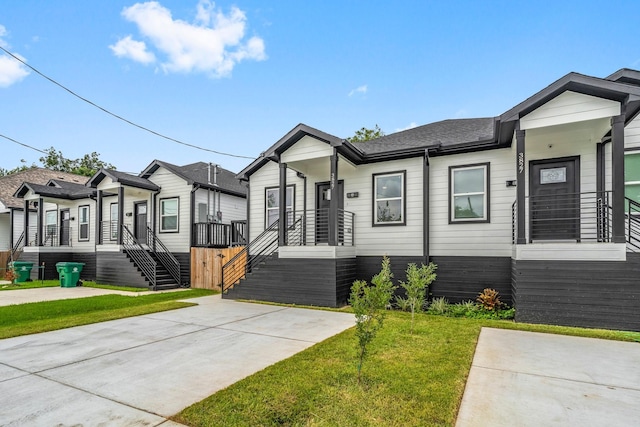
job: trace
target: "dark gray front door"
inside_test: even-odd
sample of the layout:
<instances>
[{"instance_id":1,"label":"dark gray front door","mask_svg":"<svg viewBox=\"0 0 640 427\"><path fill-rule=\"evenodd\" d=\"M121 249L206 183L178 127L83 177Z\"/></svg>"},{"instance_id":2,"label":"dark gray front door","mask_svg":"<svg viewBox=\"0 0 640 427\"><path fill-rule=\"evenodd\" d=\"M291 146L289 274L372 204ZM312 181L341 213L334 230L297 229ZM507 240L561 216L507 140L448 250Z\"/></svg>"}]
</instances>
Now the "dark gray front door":
<instances>
[{"instance_id":1,"label":"dark gray front door","mask_svg":"<svg viewBox=\"0 0 640 427\"><path fill-rule=\"evenodd\" d=\"M147 223L147 202L140 202L134 204L134 224L135 236L139 243L146 243Z\"/></svg>"},{"instance_id":2,"label":"dark gray front door","mask_svg":"<svg viewBox=\"0 0 640 427\"><path fill-rule=\"evenodd\" d=\"M579 240L580 220L579 157L534 161L530 162L530 196L529 201L530 217L529 221L530 227L530 241L537 240Z\"/></svg>"},{"instance_id":3,"label":"dark gray front door","mask_svg":"<svg viewBox=\"0 0 640 427\"><path fill-rule=\"evenodd\" d=\"M69 245L70 233L69 227L70 221L70 213L69 209L60 210L60 234L59 232L60 239L59 243L61 246L65 246Z\"/></svg>"},{"instance_id":4,"label":"dark gray front door","mask_svg":"<svg viewBox=\"0 0 640 427\"><path fill-rule=\"evenodd\" d=\"M328 243L329 229L330 186L330 183L316 183L316 204L315 227L315 233L316 243ZM343 181L339 181L337 194L332 196L338 197L338 209L341 210L344 208L343 192ZM342 226L339 230L339 235L343 237ZM339 237L340 241L344 238Z\"/></svg>"}]
</instances>

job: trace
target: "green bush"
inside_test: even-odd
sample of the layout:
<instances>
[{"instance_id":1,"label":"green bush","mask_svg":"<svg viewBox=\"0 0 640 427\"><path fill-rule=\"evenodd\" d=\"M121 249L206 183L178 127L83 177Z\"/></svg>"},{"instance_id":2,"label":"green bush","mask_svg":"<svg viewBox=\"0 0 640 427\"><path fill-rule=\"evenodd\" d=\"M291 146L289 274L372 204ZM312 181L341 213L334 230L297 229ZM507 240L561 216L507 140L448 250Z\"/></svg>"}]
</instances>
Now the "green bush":
<instances>
[{"instance_id":1,"label":"green bush","mask_svg":"<svg viewBox=\"0 0 640 427\"><path fill-rule=\"evenodd\" d=\"M428 286L436 279L435 271L438 267L433 262L428 265L423 264L418 268L416 264L409 263L406 272L407 282L400 282L400 286L405 290L406 298L396 297L396 304L400 307L410 310L411 314L411 333L413 334L414 317L416 312L421 312L426 302L426 295Z\"/></svg>"}]
</instances>

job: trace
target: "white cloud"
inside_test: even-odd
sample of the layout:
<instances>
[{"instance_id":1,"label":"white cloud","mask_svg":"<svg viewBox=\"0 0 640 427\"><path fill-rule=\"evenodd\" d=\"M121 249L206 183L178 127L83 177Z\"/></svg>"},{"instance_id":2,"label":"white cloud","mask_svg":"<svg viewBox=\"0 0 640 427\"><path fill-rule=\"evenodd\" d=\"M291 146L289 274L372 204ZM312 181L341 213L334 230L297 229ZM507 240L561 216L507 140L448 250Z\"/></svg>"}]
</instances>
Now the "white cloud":
<instances>
[{"instance_id":1,"label":"white cloud","mask_svg":"<svg viewBox=\"0 0 640 427\"><path fill-rule=\"evenodd\" d=\"M147 64L155 62L155 55L147 50L146 45L144 42L133 40L130 35L121 39L113 45L108 46L116 56L121 57L128 58L140 63Z\"/></svg>"},{"instance_id":2,"label":"white cloud","mask_svg":"<svg viewBox=\"0 0 640 427\"><path fill-rule=\"evenodd\" d=\"M411 122L410 124L403 128L398 128L397 127L396 132L399 132L411 129L417 127L417 124L415 122Z\"/></svg>"},{"instance_id":3,"label":"white cloud","mask_svg":"<svg viewBox=\"0 0 640 427\"><path fill-rule=\"evenodd\" d=\"M368 89L367 85L361 85L355 89L351 90L348 95L350 97L358 93L365 94L367 93Z\"/></svg>"},{"instance_id":4,"label":"white cloud","mask_svg":"<svg viewBox=\"0 0 640 427\"><path fill-rule=\"evenodd\" d=\"M10 57L9 55L3 54L0 58L0 87L8 87L22 80L29 75L29 71L24 65L14 58ZM0 47L9 48L9 45L1 38L7 35L8 33L6 29L3 25L0 25ZM27 61L22 56L15 54L19 58L24 61Z\"/></svg>"},{"instance_id":5,"label":"white cloud","mask_svg":"<svg viewBox=\"0 0 640 427\"><path fill-rule=\"evenodd\" d=\"M244 12L233 6L227 15L216 7L211 0L200 0L197 6L197 11L193 23L173 18L169 9L154 1L135 4L122 10L122 17L136 24L141 36L149 41L149 46L128 36L129 41L123 42L126 38L122 39L110 47L117 56L115 48L123 43L130 48L135 46L137 55L132 55L132 49L125 50L125 56L138 62L149 63L152 54L149 50L152 46L156 51L156 56L164 58L159 66L166 73L184 73L201 72L217 78L229 75L237 63L246 60L266 60L264 40L256 36L252 37L245 41L246 19Z\"/></svg>"},{"instance_id":6,"label":"white cloud","mask_svg":"<svg viewBox=\"0 0 640 427\"><path fill-rule=\"evenodd\" d=\"M460 109L454 113L453 118L458 119L468 117L469 115L468 111L465 109Z\"/></svg>"}]
</instances>

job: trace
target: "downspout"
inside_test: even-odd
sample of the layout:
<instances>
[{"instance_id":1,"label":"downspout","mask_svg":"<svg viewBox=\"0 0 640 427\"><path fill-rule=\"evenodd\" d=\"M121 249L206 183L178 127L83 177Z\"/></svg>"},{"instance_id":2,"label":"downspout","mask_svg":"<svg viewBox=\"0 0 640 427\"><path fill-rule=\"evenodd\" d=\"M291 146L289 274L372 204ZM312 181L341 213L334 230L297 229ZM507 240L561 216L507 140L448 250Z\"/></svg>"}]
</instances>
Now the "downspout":
<instances>
[{"instance_id":1,"label":"downspout","mask_svg":"<svg viewBox=\"0 0 640 427\"><path fill-rule=\"evenodd\" d=\"M423 166L423 234L423 248L424 264L428 264L430 260L430 252L429 254L430 244L429 240L430 236L430 228L429 221L430 217L429 212L429 198L430 190L429 192L430 177L429 150L425 148Z\"/></svg>"},{"instance_id":2,"label":"downspout","mask_svg":"<svg viewBox=\"0 0 640 427\"><path fill-rule=\"evenodd\" d=\"M193 187L190 193L190 233L189 248L194 246L195 222L195 192L200 188L200 184L194 183Z\"/></svg>"},{"instance_id":3,"label":"downspout","mask_svg":"<svg viewBox=\"0 0 640 427\"><path fill-rule=\"evenodd\" d=\"M297 172L297 177L303 179L303 213L302 230L303 242L303 246L306 246L306 226L307 214L306 216L307 210L307 176L300 172Z\"/></svg>"},{"instance_id":4,"label":"downspout","mask_svg":"<svg viewBox=\"0 0 640 427\"><path fill-rule=\"evenodd\" d=\"M211 212L211 190L209 186L207 189L207 215L205 219L208 224L209 221L209 216ZM210 163L209 162L207 169L207 183L210 187L211 183L211 168L212 164Z\"/></svg>"}]
</instances>

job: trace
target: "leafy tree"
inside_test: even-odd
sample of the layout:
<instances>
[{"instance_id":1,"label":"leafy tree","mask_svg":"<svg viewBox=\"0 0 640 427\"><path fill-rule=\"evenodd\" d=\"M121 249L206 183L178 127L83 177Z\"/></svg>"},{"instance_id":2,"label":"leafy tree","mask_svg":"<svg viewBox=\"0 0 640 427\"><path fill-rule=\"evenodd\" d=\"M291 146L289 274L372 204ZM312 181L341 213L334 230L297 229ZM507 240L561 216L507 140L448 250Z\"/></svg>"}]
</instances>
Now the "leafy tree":
<instances>
[{"instance_id":1,"label":"leafy tree","mask_svg":"<svg viewBox=\"0 0 640 427\"><path fill-rule=\"evenodd\" d=\"M400 282L400 286L405 290L406 298L396 297L397 304L402 307L407 307L411 312L411 333L413 333L414 317L415 313L422 311L426 301L427 288L436 278L435 270L437 269L437 265L433 263L426 265L423 264L418 268L416 264L410 263L406 271L407 282Z\"/></svg>"},{"instance_id":2,"label":"leafy tree","mask_svg":"<svg viewBox=\"0 0 640 427\"><path fill-rule=\"evenodd\" d=\"M359 280L354 282L351 291L349 302L356 316L356 334L358 341L358 360L357 373L358 383L361 379L361 371L364 360L368 353L369 346L382 326L386 315L386 308L390 302L395 288L392 283L393 274L390 269L390 260L385 256L383 259L381 271L372 278L372 284L370 287L366 281Z\"/></svg>"},{"instance_id":3,"label":"leafy tree","mask_svg":"<svg viewBox=\"0 0 640 427\"><path fill-rule=\"evenodd\" d=\"M45 168L52 170L73 173L86 176L92 176L101 168L115 169L116 168L112 165L99 159L99 153L93 152L89 154L85 154L82 158L73 160L63 156L62 152L57 150L53 147L46 150L47 155L39 159Z\"/></svg>"},{"instance_id":4,"label":"leafy tree","mask_svg":"<svg viewBox=\"0 0 640 427\"><path fill-rule=\"evenodd\" d=\"M355 132L354 136L347 138L347 141L352 142L360 142L372 140L380 137L385 136L384 131L376 124L374 128L370 129L363 127Z\"/></svg>"},{"instance_id":5,"label":"leafy tree","mask_svg":"<svg viewBox=\"0 0 640 427\"><path fill-rule=\"evenodd\" d=\"M0 168L0 176L5 176L10 175L27 170L31 168L35 168L37 166L34 164L30 165L32 166L28 166L27 167L25 159L21 159L21 165L12 169L10 169Z\"/></svg>"}]
</instances>

